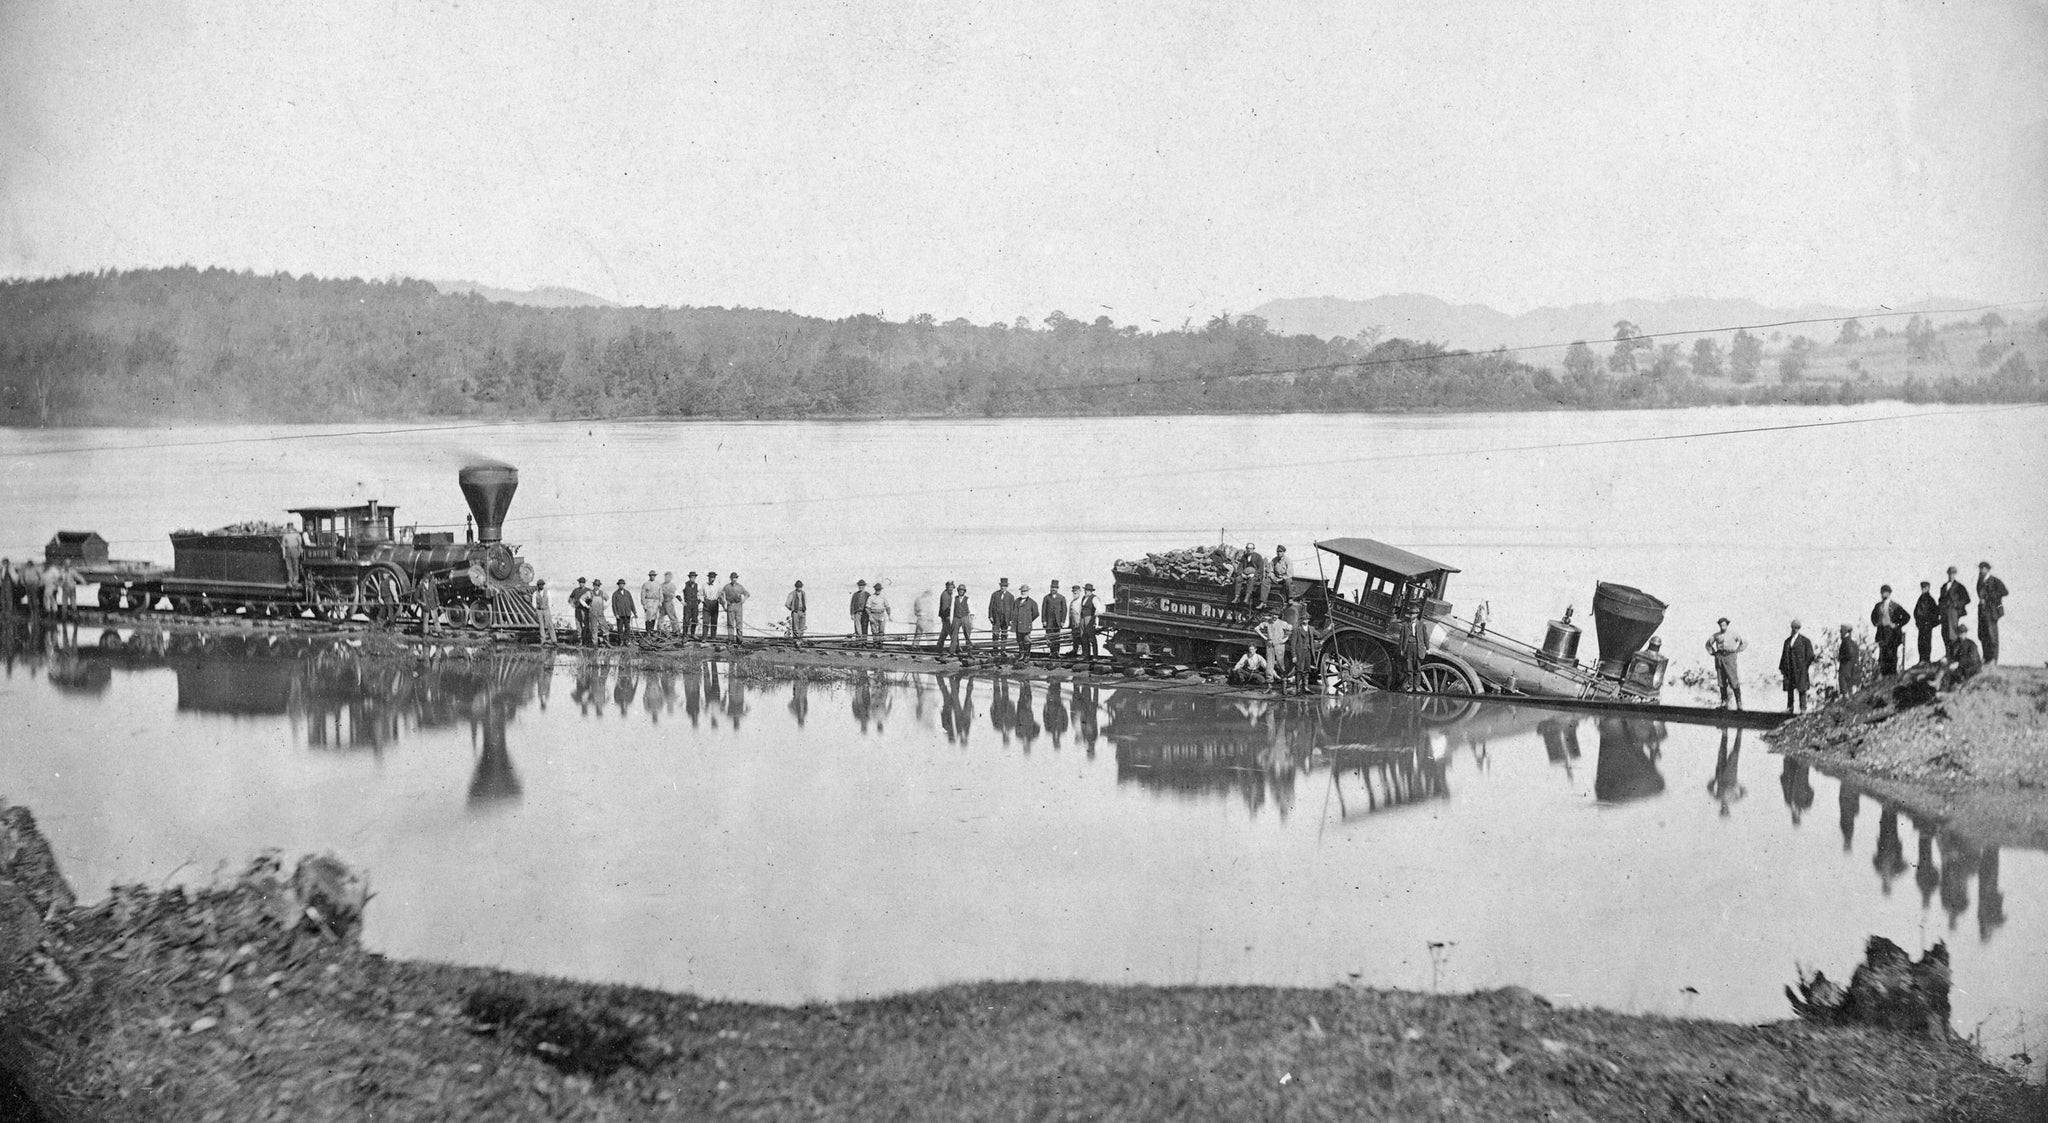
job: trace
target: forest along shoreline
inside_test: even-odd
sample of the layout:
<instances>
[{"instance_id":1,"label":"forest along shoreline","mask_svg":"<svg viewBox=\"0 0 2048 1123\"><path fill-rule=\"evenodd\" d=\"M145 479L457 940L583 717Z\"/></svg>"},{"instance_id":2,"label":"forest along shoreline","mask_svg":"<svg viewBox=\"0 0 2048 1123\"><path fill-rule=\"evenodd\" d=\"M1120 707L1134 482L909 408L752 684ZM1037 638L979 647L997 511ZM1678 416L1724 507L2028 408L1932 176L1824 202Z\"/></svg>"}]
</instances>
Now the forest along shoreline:
<instances>
[{"instance_id":1,"label":"forest along shoreline","mask_svg":"<svg viewBox=\"0 0 2048 1123\"><path fill-rule=\"evenodd\" d=\"M362 883L337 861L260 856L234 881L200 890L119 887L99 903L78 907L28 809L0 804L0 1104L25 1119L114 1121L195 1118L657 1119L830 1117L1001 1118L1078 1112L1148 1118L1233 1119L1307 1115L1488 1120L1513 1117L1746 1119L2031 1120L2048 1104L2048 1093L1991 1064L1953 1034L1788 1022L1756 1026L1558 1008L1520 987L1453 997L1359 988L1121 987L1073 983L966 984L866 1001L779 1007L389 958L359 946Z\"/></svg>"},{"instance_id":2,"label":"forest along shoreline","mask_svg":"<svg viewBox=\"0 0 2048 1123\"><path fill-rule=\"evenodd\" d=\"M1776 751L1853 781L1878 798L1901 806L1917 818L1981 845L2048 850L2048 668L1992 666L1956 689L1939 691L1917 678L1886 679L1792 720L1768 734Z\"/></svg>"}]
</instances>

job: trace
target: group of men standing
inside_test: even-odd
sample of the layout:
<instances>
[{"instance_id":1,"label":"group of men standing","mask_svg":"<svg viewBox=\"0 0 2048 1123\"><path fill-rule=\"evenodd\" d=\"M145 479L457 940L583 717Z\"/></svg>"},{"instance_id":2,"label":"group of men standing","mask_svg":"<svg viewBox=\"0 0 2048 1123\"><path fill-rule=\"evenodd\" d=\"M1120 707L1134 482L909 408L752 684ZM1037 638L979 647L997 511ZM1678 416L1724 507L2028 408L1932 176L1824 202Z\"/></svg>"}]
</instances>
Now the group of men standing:
<instances>
[{"instance_id":1,"label":"group of men standing","mask_svg":"<svg viewBox=\"0 0 2048 1123\"><path fill-rule=\"evenodd\" d=\"M0 559L0 614L10 616L17 611L25 611L32 621L47 615L53 618L76 618L78 588L83 582L74 568L65 562L39 564L31 560L16 566L8 559Z\"/></svg>"},{"instance_id":2,"label":"group of men standing","mask_svg":"<svg viewBox=\"0 0 2048 1123\"><path fill-rule=\"evenodd\" d=\"M568 599L585 646L595 646L607 640L621 645L634 634L636 620L645 635L666 634L712 641L720 639L719 618L724 617L726 639L737 645L744 638L745 606L751 595L735 571L720 586L719 573L711 572L700 586L697 571L690 571L679 585L672 570L659 576L651 569L636 594L621 577L608 592L601 578L579 578Z\"/></svg>"},{"instance_id":3,"label":"group of men standing","mask_svg":"<svg viewBox=\"0 0 2048 1123\"><path fill-rule=\"evenodd\" d=\"M1289 680L1308 674L1314 663L1321 636L1307 616L1300 598L1290 596L1281 610L1263 610L1253 630L1264 646L1248 646L1232 667L1228 678L1234 683L1242 685L1268 685L1284 689Z\"/></svg>"},{"instance_id":4,"label":"group of men standing","mask_svg":"<svg viewBox=\"0 0 2048 1123\"><path fill-rule=\"evenodd\" d=\"M1899 658L1909 623L1917 630L1917 652L1920 664L1933 663L1932 642L1937 629L1943 639L1943 659L1954 681L1966 679L1998 659L2000 619L2008 589L1986 560L1979 563L1975 595L1981 650L1965 618L1974 597L1959 579L1957 567L1948 567L1946 581L1937 592L1928 581L1921 581L1919 597L1910 611L1893 599L1893 587L1884 584L1868 618L1875 629L1878 676L1899 674ZM1795 618L1781 647L1779 669L1789 712L1805 711L1818 652ZM1716 668L1722 707L1743 707L1737 657L1747 643L1729 629L1730 621L1724 617L1706 645ZM1846 692L1860 682L1864 655L1846 624L1841 626L1837 657L1839 687Z\"/></svg>"},{"instance_id":5,"label":"group of men standing","mask_svg":"<svg viewBox=\"0 0 2048 1123\"><path fill-rule=\"evenodd\" d=\"M1053 578L1043 599L1033 597L1029 586L1021 584L1012 593L1009 578L1003 576L985 604L990 653L999 656L1031 657L1034 631L1044 639L1048 656L1058 658L1069 645L1074 656L1093 658L1097 653L1095 586L1073 582L1069 584L1076 597L1070 601ZM937 629L933 651L959 653L972 652L976 619L971 591L965 582L947 581L935 600ZM849 604L855 623L855 634L879 646L891 614L879 580L871 588L861 580ZM927 619L919 613L912 642L921 643L926 631Z\"/></svg>"}]
</instances>

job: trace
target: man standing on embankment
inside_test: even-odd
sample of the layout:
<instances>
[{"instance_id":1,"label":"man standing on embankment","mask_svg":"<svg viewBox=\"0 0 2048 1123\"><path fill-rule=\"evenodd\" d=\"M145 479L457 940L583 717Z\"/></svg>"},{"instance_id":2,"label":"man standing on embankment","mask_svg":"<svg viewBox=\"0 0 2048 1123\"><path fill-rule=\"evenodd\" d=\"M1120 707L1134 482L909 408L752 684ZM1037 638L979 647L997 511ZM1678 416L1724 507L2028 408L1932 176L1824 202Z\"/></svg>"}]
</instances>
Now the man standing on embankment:
<instances>
[{"instance_id":1,"label":"man standing on embankment","mask_svg":"<svg viewBox=\"0 0 2048 1123\"><path fill-rule=\"evenodd\" d=\"M2002 602L2008 594L2008 590L2000 578L1992 574L1991 563L1987 560L1979 562L1979 574L1976 584L1978 604L1978 634L1981 645L1983 663L1996 663L1999 657L1999 622L2002 617Z\"/></svg>"},{"instance_id":2,"label":"man standing on embankment","mask_svg":"<svg viewBox=\"0 0 2048 1123\"><path fill-rule=\"evenodd\" d=\"M1735 710L1743 707L1737 656L1746 649L1746 641L1730 630L1730 619L1723 617L1717 621L1718 630L1707 640L1706 649L1713 657L1720 693L1720 708L1730 708L1731 700Z\"/></svg>"}]
</instances>

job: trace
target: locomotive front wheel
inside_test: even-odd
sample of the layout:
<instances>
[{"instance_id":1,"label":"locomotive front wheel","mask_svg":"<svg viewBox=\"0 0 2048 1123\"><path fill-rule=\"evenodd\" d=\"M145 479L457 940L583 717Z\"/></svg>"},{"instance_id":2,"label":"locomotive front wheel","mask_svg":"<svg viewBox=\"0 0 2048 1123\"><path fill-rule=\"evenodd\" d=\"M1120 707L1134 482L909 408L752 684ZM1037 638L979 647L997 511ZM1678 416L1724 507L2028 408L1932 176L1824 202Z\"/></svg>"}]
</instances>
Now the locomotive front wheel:
<instances>
[{"instance_id":1,"label":"locomotive front wheel","mask_svg":"<svg viewBox=\"0 0 2048 1123\"><path fill-rule=\"evenodd\" d=\"M1478 695L1481 689L1463 668L1449 663L1432 662L1423 664L1417 671L1413 689L1428 693L1420 700L1423 719L1435 722L1451 721L1462 717L1476 708L1476 701L1440 695Z\"/></svg>"}]
</instances>

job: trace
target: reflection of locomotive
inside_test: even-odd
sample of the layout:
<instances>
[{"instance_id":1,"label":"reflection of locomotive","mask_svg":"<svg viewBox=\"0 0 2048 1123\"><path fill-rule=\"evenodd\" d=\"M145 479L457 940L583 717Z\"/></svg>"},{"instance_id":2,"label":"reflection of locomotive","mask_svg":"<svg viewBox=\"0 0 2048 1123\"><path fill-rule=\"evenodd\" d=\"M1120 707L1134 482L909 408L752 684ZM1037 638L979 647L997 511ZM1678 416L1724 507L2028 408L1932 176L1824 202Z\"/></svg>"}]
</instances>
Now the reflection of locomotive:
<instances>
[{"instance_id":1,"label":"reflection of locomotive","mask_svg":"<svg viewBox=\"0 0 2048 1123\"><path fill-rule=\"evenodd\" d=\"M99 602L105 609L144 611L164 607L193 614L243 612L254 615L317 615L340 621L360 614L384 621L413 613L419 585L432 580L442 612L455 622L498 628L538 628L539 621L531 602L532 569L502 537L502 524L517 485L517 469L494 465L463 468L458 480L476 523L475 540L458 542L452 532L422 532L395 524L395 508L373 500L363 505L293 507L299 527L251 523L209 532L181 531L171 535L175 562L171 569L128 562L108 562L80 570L82 580L100 585Z\"/></svg>"}]
</instances>

